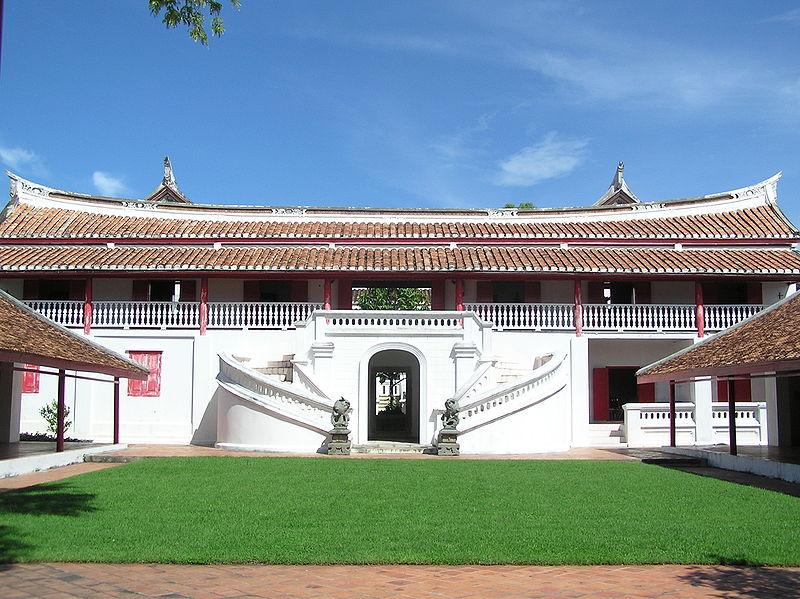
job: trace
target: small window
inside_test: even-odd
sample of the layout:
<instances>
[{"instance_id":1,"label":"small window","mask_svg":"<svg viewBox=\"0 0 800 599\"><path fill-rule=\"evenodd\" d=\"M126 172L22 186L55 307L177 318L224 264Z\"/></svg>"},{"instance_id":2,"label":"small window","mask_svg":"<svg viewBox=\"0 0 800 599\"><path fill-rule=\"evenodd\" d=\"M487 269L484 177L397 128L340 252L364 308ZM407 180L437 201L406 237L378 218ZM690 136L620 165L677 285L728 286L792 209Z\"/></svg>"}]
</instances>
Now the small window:
<instances>
[{"instance_id":1,"label":"small window","mask_svg":"<svg viewBox=\"0 0 800 599\"><path fill-rule=\"evenodd\" d=\"M27 370L23 372L22 383L22 393L30 393L34 394L39 392L40 375L38 366L26 364L24 366Z\"/></svg>"},{"instance_id":2,"label":"small window","mask_svg":"<svg viewBox=\"0 0 800 599\"><path fill-rule=\"evenodd\" d=\"M129 357L136 362L149 369L149 374L147 380L128 380L128 397L156 397L160 396L162 353L161 351L128 351Z\"/></svg>"}]
</instances>

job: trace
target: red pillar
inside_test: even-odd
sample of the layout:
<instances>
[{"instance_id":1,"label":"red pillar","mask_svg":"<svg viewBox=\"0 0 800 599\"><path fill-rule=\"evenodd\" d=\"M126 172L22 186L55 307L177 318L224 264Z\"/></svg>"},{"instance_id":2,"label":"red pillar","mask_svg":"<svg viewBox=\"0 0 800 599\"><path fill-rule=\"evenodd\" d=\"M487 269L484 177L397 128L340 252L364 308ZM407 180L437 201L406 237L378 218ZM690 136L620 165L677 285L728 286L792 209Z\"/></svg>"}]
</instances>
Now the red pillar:
<instances>
[{"instance_id":1,"label":"red pillar","mask_svg":"<svg viewBox=\"0 0 800 599\"><path fill-rule=\"evenodd\" d=\"M736 427L735 386L735 382L732 378L728 378L728 408L729 430L729 446L731 455L737 455L738 452L736 434Z\"/></svg>"},{"instance_id":2,"label":"red pillar","mask_svg":"<svg viewBox=\"0 0 800 599\"><path fill-rule=\"evenodd\" d=\"M574 323L576 334L576 336L581 336L583 332L582 307L582 289L580 280L576 279L574 283Z\"/></svg>"},{"instance_id":3,"label":"red pillar","mask_svg":"<svg viewBox=\"0 0 800 599\"><path fill-rule=\"evenodd\" d=\"M85 282L84 291L84 307L83 311L84 333L88 336L91 332L93 305L93 278L87 278Z\"/></svg>"},{"instance_id":4,"label":"red pillar","mask_svg":"<svg viewBox=\"0 0 800 599\"><path fill-rule=\"evenodd\" d=\"M464 283L463 279L455 279L455 311L464 311Z\"/></svg>"},{"instance_id":5,"label":"red pillar","mask_svg":"<svg viewBox=\"0 0 800 599\"><path fill-rule=\"evenodd\" d=\"M113 390L113 444L119 444L120 404L120 381L119 377L114 377Z\"/></svg>"},{"instance_id":6,"label":"red pillar","mask_svg":"<svg viewBox=\"0 0 800 599\"><path fill-rule=\"evenodd\" d=\"M208 322L208 277L202 277L200 283L200 296L199 315L200 335L205 335L206 333Z\"/></svg>"},{"instance_id":7,"label":"red pillar","mask_svg":"<svg viewBox=\"0 0 800 599\"><path fill-rule=\"evenodd\" d=\"M675 381L669 381L669 429L670 447L676 447L676 412L675 389Z\"/></svg>"},{"instance_id":8,"label":"red pillar","mask_svg":"<svg viewBox=\"0 0 800 599\"><path fill-rule=\"evenodd\" d=\"M56 451L59 452L64 452L64 439L65 433L64 429L65 419L65 389L66 378L64 370L58 370L58 386L57 409L57 418Z\"/></svg>"},{"instance_id":9,"label":"red pillar","mask_svg":"<svg viewBox=\"0 0 800 599\"><path fill-rule=\"evenodd\" d=\"M695 282L695 323L698 335L698 337L704 337L704 315L703 292L702 284L699 282Z\"/></svg>"},{"instance_id":10,"label":"red pillar","mask_svg":"<svg viewBox=\"0 0 800 599\"><path fill-rule=\"evenodd\" d=\"M327 278L324 280L323 301L323 310L331 310L332 306L332 280Z\"/></svg>"}]
</instances>

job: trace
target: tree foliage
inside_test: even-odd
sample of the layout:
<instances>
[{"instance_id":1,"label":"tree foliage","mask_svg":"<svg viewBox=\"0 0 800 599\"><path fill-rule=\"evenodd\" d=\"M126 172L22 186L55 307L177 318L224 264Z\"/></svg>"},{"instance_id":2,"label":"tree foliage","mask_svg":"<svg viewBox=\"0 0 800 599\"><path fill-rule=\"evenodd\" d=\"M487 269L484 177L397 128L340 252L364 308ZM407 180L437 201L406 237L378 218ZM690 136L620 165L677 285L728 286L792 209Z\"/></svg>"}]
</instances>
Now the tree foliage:
<instances>
[{"instance_id":1,"label":"tree foliage","mask_svg":"<svg viewBox=\"0 0 800 599\"><path fill-rule=\"evenodd\" d=\"M58 403L55 399L41 408L40 414L47 423L48 427L47 431L54 436L57 436L58 414ZM65 406L64 417L64 429L65 431L71 427L72 422L66 419L70 416L70 411L69 407Z\"/></svg>"},{"instance_id":2,"label":"tree foliage","mask_svg":"<svg viewBox=\"0 0 800 599\"><path fill-rule=\"evenodd\" d=\"M175 28L181 25L187 25L190 38L204 45L208 46L208 34L205 27L206 12L211 19L211 33L218 38L224 34L224 22L220 14L224 5L221 0L148 0L150 12L157 18L164 10L163 22L167 28ZM233 8L240 9L241 0L229 0Z\"/></svg>"},{"instance_id":3,"label":"tree foliage","mask_svg":"<svg viewBox=\"0 0 800 599\"><path fill-rule=\"evenodd\" d=\"M529 202L522 202L518 204L510 203L506 203L503 208L514 208L526 210L530 209L534 209L537 207L533 203Z\"/></svg>"},{"instance_id":4,"label":"tree foliage","mask_svg":"<svg viewBox=\"0 0 800 599\"><path fill-rule=\"evenodd\" d=\"M370 288L361 292L356 299L357 306L365 310L430 310L430 295L425 289L415 288Z\"/></svg>"}]
</instances>

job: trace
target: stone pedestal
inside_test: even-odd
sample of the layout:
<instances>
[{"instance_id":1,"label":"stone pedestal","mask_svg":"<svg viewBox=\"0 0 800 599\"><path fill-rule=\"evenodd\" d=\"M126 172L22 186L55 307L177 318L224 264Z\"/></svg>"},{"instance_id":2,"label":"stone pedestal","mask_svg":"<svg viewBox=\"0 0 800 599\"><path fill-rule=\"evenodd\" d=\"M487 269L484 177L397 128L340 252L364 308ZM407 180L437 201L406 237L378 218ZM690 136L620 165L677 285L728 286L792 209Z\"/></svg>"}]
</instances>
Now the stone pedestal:
<instances>
[{"instance_id":1,"label":"stone pedestal","mask_svg":"<svg viewBox=\"0 0 800 599\"><path fill-rule=\"evenodd\" d=\"M331 440L328 447L328 455L349 455L351 452L350 430L346 428L334 428L331 432Z\"/></svg>"},{"instance_id":2,"label":"stone pedestal","mask_svg":"<svg viewBox=\"0 0 800 599\"><path fill-rule=\"evenodd\" d=\"M442 456L458 456L460 453L460 448L457 441L458 435L458 431L455 429L443 429L439 431L437 446L437 455Z\"/></svg>"}]
</instances>

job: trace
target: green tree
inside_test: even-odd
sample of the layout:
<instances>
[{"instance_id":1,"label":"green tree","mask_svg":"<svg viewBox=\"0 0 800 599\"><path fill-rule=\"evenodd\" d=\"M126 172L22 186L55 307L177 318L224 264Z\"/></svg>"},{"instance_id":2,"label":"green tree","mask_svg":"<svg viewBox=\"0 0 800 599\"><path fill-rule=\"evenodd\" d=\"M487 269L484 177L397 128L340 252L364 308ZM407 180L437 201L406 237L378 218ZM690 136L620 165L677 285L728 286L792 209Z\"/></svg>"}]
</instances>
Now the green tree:
<instances>
[{"instance_id":1,"label":"green tree","mask_svg":"<svg viewBox=\"0 0 800 599\"><path fill-rule=\"evenodd\" d=\"M357 294L356 303L362 310L430 310L430 296L427 290L418 288L369 288Z\"/></svg>"},{"instance_id":2,"label":"green tree","mask_svg":"<svg viewBox=\"0 0 800 599\"><path fill-rule=\"evenodd\" d=\"M533 203L529 202L522 202L518 204L510 203L506 203L503 208L514 208L526 210L537 208Z\"/></svg>"},{"instance_id":3,"label":"green tree","mask_svg":"<svg viewBox=\"0 0 800 599\"><path fill-rule=\"evenodd\" d=\"M158 17L164 9L163 22L167 28L175 28L179 25L187 25L190 38L206 46L208 45L208 36L205 26L206 12L211 19L211 33L218 38L224 34L224 21L220 15L223 5L222 0L148 0L149 8L154 17ZM229 0L233 8L240 9L241 0Z\"/></svg>"},{"instance_id":4,"label":"green tree","mask_svg":"<svg viewBox=\"0 0 800 599\"><path fill-rule=\"evenodd\" d=\"M55 399L41 408L40 414L47 423L48 427L46 431L50 433L54 436L57 436L58 414L58 403ZM72 422L67 419L70 414L70 409L65 405L64 418L64 429L65 431L71 427Z\"/></svg>"}]
</instances>

